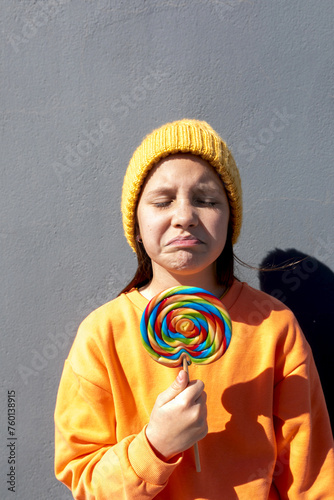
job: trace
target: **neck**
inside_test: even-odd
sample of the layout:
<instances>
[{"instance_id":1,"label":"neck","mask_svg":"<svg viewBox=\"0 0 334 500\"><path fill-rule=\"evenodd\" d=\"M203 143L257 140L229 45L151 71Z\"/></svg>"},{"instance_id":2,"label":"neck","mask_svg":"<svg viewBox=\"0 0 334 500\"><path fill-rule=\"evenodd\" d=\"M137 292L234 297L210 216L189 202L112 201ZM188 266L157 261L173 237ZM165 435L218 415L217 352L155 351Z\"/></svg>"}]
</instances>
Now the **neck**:
<instances>
[{"instance_id":1,"label":"neck","mask_svg":"<svg viewBox=\"0 0 334 500\"><path fill-rule=\"evenodd\" d=\"M225 290L225 286L217 283L216 274L207 270L205 272L196 274L182 275L178 275L172 274L167 271L158 274L153 272L153 278L148 284L140 289L140 293L149 300L159 293L171 287L179 286L200 287L212 293L219 298Z\"/></svg>"}]
</instances>

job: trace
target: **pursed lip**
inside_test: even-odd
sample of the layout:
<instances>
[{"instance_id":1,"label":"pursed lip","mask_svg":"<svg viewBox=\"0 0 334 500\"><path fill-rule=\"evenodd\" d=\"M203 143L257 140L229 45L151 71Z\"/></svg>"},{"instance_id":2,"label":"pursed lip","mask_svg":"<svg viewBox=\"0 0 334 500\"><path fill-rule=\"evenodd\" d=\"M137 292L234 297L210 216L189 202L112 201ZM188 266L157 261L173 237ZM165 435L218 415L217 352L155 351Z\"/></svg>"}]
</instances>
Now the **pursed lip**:
<instances>
[{"instance_id":1,"label":"pursed lip","mask_svg":"<svg viewBox=\"0 0 334 500\"><path fill-rule=\"evenodd\" d=\"M203 242L199 239L194 236L190 235L186 235L188 236L178 236L172 239L167 242L166 246L192 246L202 244Z\"/></svg>"}]
</instances>

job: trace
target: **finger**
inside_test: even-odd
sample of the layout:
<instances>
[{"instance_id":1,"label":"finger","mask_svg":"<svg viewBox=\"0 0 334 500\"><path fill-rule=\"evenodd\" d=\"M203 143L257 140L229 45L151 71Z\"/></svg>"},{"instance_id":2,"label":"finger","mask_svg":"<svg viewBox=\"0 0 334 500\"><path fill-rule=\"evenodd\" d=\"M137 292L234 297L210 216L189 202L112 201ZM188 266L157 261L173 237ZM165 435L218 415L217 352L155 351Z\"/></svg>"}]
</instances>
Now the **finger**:
<instances>
[{"instance_id":1,"label":"finger","mask_svg":"<svg viewBox=\"0 0 334 500\"><path fill-rule=\"evenodd\" d=\"M200 380L195 380L190 382L183 392L179 395L178 395L177 399L183 398L189 402L189 404L193 404L195 402L200 399L204 392L204 383Z\"/></svg>"},{"instance_id":2,"label":"finger","mask_svg":"<svg viewBox=\"0 0 334 500\"><path fill-rule=\"evenodd\" d=\"M202 403L206 404L207 400L207 393L203 390L195 400L195 403Z\"/></svg>"},{"instance_id":3,"label":"finger","mask_svg":"<svg viewBox=\"0 0 334 500\"><path fill-rule=\"evenodd\" d=\"M183 370L181 370L176 378L170 386L163 392L158 396L157 401L160 407L172 400L182 392L187 387L188 383L188 377L187 373Z\"/></svg>"}]
</instances>

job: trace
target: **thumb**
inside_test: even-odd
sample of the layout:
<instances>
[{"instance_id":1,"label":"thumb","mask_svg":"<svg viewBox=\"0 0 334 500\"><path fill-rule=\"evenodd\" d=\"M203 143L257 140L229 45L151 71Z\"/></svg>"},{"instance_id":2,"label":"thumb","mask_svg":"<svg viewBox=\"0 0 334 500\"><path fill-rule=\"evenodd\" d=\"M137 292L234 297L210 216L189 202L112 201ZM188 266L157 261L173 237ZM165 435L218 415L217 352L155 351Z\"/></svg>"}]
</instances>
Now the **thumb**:
<instances>
[{"instance_id":1,"label":"thumb","mask_svg":"<svg viewBox=\"0 0 334 500\"><path fill-rule=\"evenodd\" d=\"M186 388L188 384L188 374L183 370L181 370L176 378L168 388L163 392L159 396L159 406L162 406L172 400Z\"/></svg>"}]
</instances>

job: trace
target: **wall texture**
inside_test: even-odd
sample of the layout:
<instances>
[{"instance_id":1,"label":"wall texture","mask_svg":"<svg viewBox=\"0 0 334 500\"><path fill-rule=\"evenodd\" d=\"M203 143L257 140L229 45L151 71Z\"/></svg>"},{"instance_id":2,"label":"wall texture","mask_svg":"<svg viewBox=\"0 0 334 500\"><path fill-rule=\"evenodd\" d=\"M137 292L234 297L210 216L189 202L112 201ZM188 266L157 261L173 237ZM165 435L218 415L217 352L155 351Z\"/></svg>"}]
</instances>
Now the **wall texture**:
<instances>
[{"instance_id":1,"label":"wall texture","mask_svg":"<svg viewBox=\"0 0 334 500\"><path fill-rule=\"evenodd\" d=\"M284 286L298 294L318 265L326 266L329 289L333 291L334 246L333 223L333 129L334 115L333 28L334 6L332 0L303 0L270 2L263 0L135 0L131 1L89 0L12 0L2 3L1 30L1 109L2 113L1 198L1 282L0 286L1 330L0 498L46 500L72 498L68 491L53 476L53 412L61 369L80 321L93 309L116 295L135 269L135 260L123 236L119 209L122 180L129 158L145 134L166 121L187 117L205 119L224 137L234 153L243 181L244 203L244 224L235 254L250 264L259 265L270 251L292 249L314 257L313 263L296 275L286 275ZM7 421L8 391L15 391L15 434L10 436ZM257 272L238 267L238 276L259 288ZM283 282L274 287L283 300ZM9 458L15 459L15 471L10 469ZM15 493L8 489L13 481Z\"/></svg>"}]
</instances>

